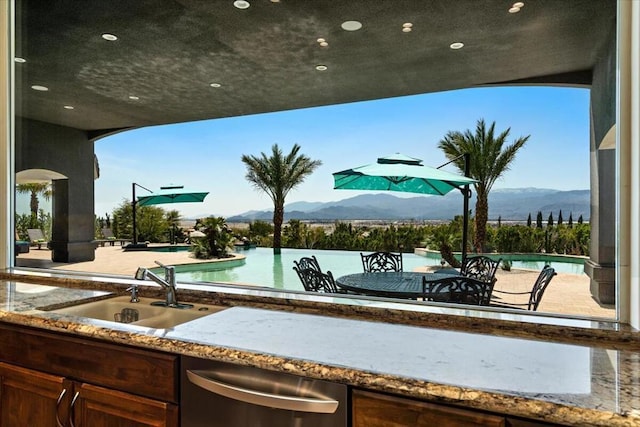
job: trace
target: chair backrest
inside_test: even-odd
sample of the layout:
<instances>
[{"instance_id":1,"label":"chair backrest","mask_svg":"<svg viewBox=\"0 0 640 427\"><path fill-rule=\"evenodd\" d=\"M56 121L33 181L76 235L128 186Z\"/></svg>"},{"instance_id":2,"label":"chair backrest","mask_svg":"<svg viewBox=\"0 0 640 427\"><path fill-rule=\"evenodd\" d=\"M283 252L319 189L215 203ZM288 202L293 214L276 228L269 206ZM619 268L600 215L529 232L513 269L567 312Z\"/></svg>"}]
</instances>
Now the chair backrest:
<instances>
[{"instance_id":1,"label":"chair backrest","mask_svg":"<svg viewBox=\"0 0 640 427\"><path fill-rule=\"evenodd\" d=\"M377 252L367 255L361 254L361 256L364 272L400 272L403 270L402 259L402 253L396 254L388 252Z\"/></svg>"},{"instance_id":2,"label":"chair backrest","mask_svg":"<svg viewBox=\"0 0 640 427\"><path fill-rule=\"evenodd\" d=\"M495 281L486 282L481 280L470 277L458 276L450 276L435 281L431 280L427 281L423 276L423 291L424 299L430 301L467 304L476 305L489 305Z\"/></svg>"},{"instance_id":3,"label":"chair backrest","mask_svg":"<svg viewBox=\"0 0 640 427\"><path fill-rule=\"evenodd\" d=\"M40 229L27 229L27 231L29 238L31 242L44 242L46 239L42 230Z\"/></svg>"},{"instance_id":4,"label":"chair backrest","mask_svg":"<svg viewBox=\"0 0 640 427\"><path fill-rule=\"evenodd\" d=\"M316 292L339 293L332 274L329 270L325 273L313 268L300 269L294 266L293 268L296 272L302 283L305 291Z\"/></svg>"},{"instance_id":5,"label":"chair backrest","mask_svg":"<svg viewBox=\"0 0 640 427\"><path fill-rule=\"evenodd\" d=\"M305 257L299 258L301 259L297 261L295 260L293 261L296 267L300 270L302 270L310 268L315 269L319 271L321 271L321 269L315 255L310 256L312 257Z\"/></svg>"},{"instance_id":6,"label":"chair backrest","mask_svg":"<svg viewBox=\"0 0 640 427\"><path fill-rule=\"evenodd\" d=\"M104 228L100 231L102 231L102 234L106 239L115 237L112 230L109 228Z\"/></svg>"},{"instance_id":7,"label":"chair backrest","mask_svg":"<svg viewBox=\"0 0 640 427\"><path fill-rule=\"evenodd\" d=\"M486 256L475 256L471 257L466 257L463 261L460 272L462 276L474 278L486 282L494 282L495 276L499 265L501 261L501 258L496 261Z\"/></svg>"},{"instance_id":8,"label":"chair backrest","mask_svg":"<svg viewBox=\"0 0 640 427\"><path fill-rule=\"evenodd\" d=\"M543 295L552 278L556 275L555 269L549 266L545 266L540 273L533 286L529 299L528 306L528 310L536 311L539 305Z\"/></svg>"}]
</instances>

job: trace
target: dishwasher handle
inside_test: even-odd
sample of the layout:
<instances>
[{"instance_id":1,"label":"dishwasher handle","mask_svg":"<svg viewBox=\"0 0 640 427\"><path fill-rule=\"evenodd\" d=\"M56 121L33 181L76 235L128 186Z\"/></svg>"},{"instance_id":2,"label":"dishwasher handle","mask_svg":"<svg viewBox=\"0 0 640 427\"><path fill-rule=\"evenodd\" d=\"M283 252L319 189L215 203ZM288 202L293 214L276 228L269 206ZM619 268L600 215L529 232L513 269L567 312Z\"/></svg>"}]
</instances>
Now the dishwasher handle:
<instances>
[{"instance_id":1,"label":"dishwasher handle","mask_svg":"<svg viewBox=\"0 0 640 427\"><path fill-rule=\"evenodd\" d=\"M339 402L332 399L320 399L295 396L278 395L245 388L235 385L229 384L212 379L206 376L206 371L186 370L189 381L199 387L222 396L247 403L285 410L304 412L329 414L333 413L338 409Z\"/></svg>"}]
</instances>

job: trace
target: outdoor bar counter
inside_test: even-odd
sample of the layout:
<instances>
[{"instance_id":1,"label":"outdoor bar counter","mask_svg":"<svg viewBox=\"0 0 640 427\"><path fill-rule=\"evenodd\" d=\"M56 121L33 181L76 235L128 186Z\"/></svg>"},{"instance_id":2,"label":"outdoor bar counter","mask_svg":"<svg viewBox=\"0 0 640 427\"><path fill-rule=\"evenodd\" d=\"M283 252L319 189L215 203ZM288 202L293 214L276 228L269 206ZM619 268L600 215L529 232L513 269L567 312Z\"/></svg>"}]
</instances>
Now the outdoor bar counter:
<instances>
[{"instance_id":1,"label":"outdoor bar counter","mask_svg":"<svg viewBox=\"0 0 640 427\"><path fill-rule=\"evenodd\" d=\"M167 329L156 329L58 314L46 310L126 294L125 289L134 282L125 279L83 278L17 271L0 274L0 321L5 324L19 325L119 344L208 359L212 359L347 384L353 387L564 425L597 426L640 426L640 349L638 332L623 325L588 320L535 318L501 313L476 313L465 308L455 309L419 304L411 310L372 299L369 306L349 304L349 299L292 292L279 294L255 288L179 286L179 300L230 306L225 310ZM147 283L139 288L142 296L162 298L162 289Z\"/></svg>"}]
</instances>

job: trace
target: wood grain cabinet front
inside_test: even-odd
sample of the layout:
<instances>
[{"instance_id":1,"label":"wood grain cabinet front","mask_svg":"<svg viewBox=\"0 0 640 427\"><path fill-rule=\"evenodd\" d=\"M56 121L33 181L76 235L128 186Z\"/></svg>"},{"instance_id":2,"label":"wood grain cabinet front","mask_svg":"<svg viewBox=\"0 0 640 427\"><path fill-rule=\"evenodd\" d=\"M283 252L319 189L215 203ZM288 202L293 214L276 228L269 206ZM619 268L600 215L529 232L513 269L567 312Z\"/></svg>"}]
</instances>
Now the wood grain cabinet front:
<instances>
[{"instance_id":1,"label":"wood grain cabinet front","mask_svg":"<svg viewBox=\"0 0 640 427\"><path fill-rule=\"evenodd\" d=\"M490 414L403 398L358 390L354 390L352 395L353 409L353 427L476 427L480 426L493 427L506 427L506 419L502 416Z\"/></svg>"},{"instance_id":2,"label":"wood grain cabinet front","mask_svg":"<svg viewBox=\"0 0 640 427\"><path fill-rule=\"evenodd\" d=\"M63 377L46 374L40 372L13 366L0 362L0 427L33 426L54 426L59 427L68 425L69 410L73 386L72 382Z\"/></svg>"},{"instance_id":3,"label":"wood grain cabinet front","mask_svg":"<svg viewBox=\"0 0 640 427\"><path fill-rule=\"evenodd\" d=\"M179 426L177 405L146 398L89 384L75 382L65 378L6 364L0 362L0 427L36 426L77 427L174 427Z\"/></svg>"},{"instance_id":4,"label":"wood grain cabinet front","mask_svg":"<svg viewBox=\"0 0 640 427\"><path fill-rule=\"evenodd\" d=\"M68 336L0 323L0 427L152 427L179 427L178 389L178 356Z\"/></svg>"},{"instance_id":5,"label":"wood grain cabinet front","mask_svg":"<svg viewBox=\"0 0 640 427\"><path fill-rule=\"evenodd\" d=\"M78 384L75 389L77 393L77 400L74 404L72 410L73 423L75 427L177 427L179 423L178 407L173 404L145 398L88 384Z\"/></svg>"}]
</instances>

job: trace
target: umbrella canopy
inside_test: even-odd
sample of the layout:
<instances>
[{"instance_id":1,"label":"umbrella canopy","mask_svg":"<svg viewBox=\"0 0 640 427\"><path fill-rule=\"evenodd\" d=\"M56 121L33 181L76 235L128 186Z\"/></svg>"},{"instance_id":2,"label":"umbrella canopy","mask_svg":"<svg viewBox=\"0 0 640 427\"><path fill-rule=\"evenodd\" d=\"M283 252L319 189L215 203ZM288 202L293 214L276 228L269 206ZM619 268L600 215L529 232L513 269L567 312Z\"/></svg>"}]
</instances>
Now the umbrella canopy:
<instances>
[{"instance_id":1,"label":"umbrella canopy","mask_svg":"<svg viewBox=\"0 0 640 427\"><path fill-rule=\"evenodd\" d=\"M209 192L192 192L184 190L183 186L173 186L160 187L160 191L156 193L141 185L136 183L132 183L132 208L133 230L133 243L127 246L132 249L144 246L145 248L147 244L138 244L136 213L136 205L143 206L171 203L202 202ZM136 186L140 187L148 191L153 194L136 197Z\"/></svg>"},{"instance_id":2,"label":"umbrella canopy","mask_svg":"<svg viewBox=\"0 0 640 427\"><path fill-rule=\"evenodd\" d=\"M143 206L173 203L203 202L208 193L209 192L194 192L185 190L183 186L172 186L168 187L161 187L160 191L149 195L141 196L137 196L137 202L139 206Z\"/></svg>"},{"instance_id":3,"label":"umbrella canopy","mask_svg":"<svg viewBox=\"0 0 640 427\"><path fill-rule=\"evenodd\" d=\"M334 189L373 190L393 191L437 195L444 195L454 189L458 189L462 192L464 200L463 207L463 233L462 256L463 262L466 257L466 244L468 228L468 218L469 214L468 205L470 194L467 186L474 183L478 180L422 165L422 160L397 153L390 156L379 158L376 163L362 166L334 173ZM468 155L465 155L465 171L468 172L469 162Z\"/></svg>"},{"instance_id":4,"label":"umbrella canopy","mask_svg":"<svg viewBox=\"0 0 640 427\"><path fill-rule=\"evenodd\" d=\"M473 184L476 180L434 168L422 165L422 160L396 153L390 156L379 158L376 163L366 165L334 173L334 189L373 190L393 191L426 194L443 195L454 189L459 189L465 185Z\"/></svg>"}]
</instances>

